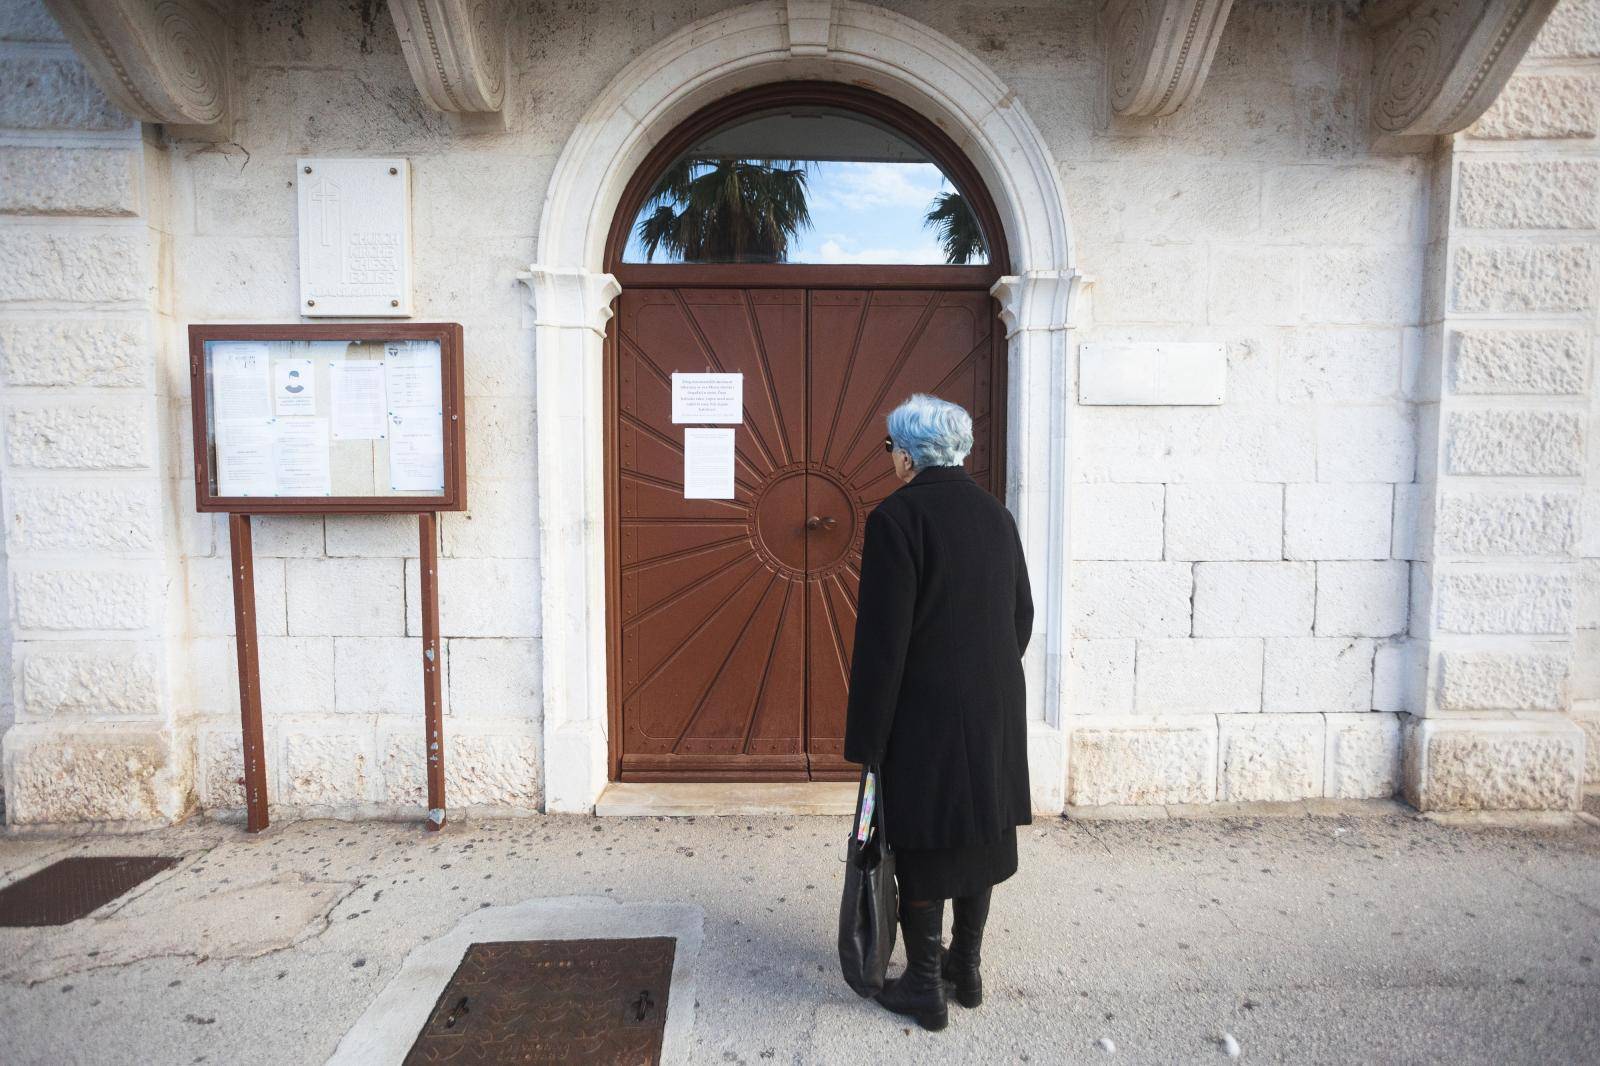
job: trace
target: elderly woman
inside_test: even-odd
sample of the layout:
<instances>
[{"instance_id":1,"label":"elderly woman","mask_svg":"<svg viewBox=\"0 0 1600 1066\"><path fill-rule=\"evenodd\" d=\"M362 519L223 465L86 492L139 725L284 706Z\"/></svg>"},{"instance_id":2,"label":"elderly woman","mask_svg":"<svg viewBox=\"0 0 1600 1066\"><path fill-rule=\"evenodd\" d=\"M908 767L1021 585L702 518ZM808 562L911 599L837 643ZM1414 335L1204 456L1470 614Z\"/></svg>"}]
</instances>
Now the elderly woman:
<instances>
[{"instance_id":1,"label":"elderly woman","mask_svg":"<svg viewBox=\"0 0 1600 1066\"><path fill-rule=\"evenodd\" d=\"M902 485L867 517L844 754L851 761L880 768L885 836L895 855L907 967L877 998L890 1011L913 1016L925 1029L942 1029L947 1021L946 981L964 1007L981 1003L980 949L992 887L1017 870L1016 826L1031 822L1022 655L1030 636L1033 611L1028 576L1014 519L960 465L972 447L972 419L961 406L916 394L888 415L886 445ZM941 945L945 899L953 899L953 934L948 954Z\"/></svg>"}]
</instances>

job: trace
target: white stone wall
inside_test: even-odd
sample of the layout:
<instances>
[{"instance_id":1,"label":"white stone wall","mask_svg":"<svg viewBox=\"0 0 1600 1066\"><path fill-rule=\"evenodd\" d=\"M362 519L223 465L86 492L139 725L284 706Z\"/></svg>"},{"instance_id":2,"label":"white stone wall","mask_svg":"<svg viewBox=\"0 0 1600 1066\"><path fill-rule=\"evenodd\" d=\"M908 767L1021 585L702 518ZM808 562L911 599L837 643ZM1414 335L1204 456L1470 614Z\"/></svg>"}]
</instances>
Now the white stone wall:
<instances>
[{"instance_id":1,"label":"white stone wall","mask_svg":"<svg viewBox=\"0 0 1600 1066\"><path fill-rule=\"evenodd\" d=\"M1071 407L1071 664L1065 678L1069 804L1136 804L1390 796L1402 786L1403 728L1413 715L1481 705L1600 723L1600 452L1600 399L1594 383L1596 0L1565 0L1497 108L1443 158L1373 144L1366 112L1371 47L1347 4L1238 0L1200 97L1174 118L1133 122L1107 115L1094 4L1039 0L1004 5L902 0L887 5L970 49L1017 93L1063 171L1080 270L1094 277L1091 323L1073 341L1216 340L1228 353L1227 401L1219 407ZM417 94L382 6L302 0L243 5L237 19L233 142L146 142L103 102L34 0L0 15L5 75L0 90L0 369L5 385L5 506L18 724L5 739L10 819L172 817L187 805L231 813L242 804L226 524L193 514L184 324L297 320L293 163L298 156L403 155L412 161L417 317L465 324L470 512L443 516L440 550L449 805L527 812L543 801L533 323L517 273L532 261L546 185L578 115L640 51L728 1L651 3L641 18L538 5L512 20L512 91L504 128L431 112ZM282 810L416 814L423 784L415 520L404 518L257 519L254 527L270 797ZM1459 765L1491 768L1506 750L1499 734L1463 739ZM1454 663L1417 617L1434 614L1471 637ZM1447 282L1428 271L1450 238L1452 306L1428 299ZM1473 565L1442 575L1430 568L1441 545ZM1561 759L1565 740L1523 748L1531 761ZM1479 316L1445 355L1450 316ZM1543 579L1557 562L1571 574L1559 589Z\"/></svg>"}]
</instances>

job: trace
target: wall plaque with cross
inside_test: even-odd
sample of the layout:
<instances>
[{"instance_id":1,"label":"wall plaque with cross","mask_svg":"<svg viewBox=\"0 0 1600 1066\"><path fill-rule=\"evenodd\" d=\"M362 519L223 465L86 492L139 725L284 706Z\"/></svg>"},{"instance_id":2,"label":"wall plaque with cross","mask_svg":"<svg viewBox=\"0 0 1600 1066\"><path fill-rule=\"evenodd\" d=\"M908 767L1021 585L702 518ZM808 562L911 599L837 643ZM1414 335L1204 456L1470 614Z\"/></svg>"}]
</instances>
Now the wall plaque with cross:
<instances>
[{"instance_id":1,"label":"wall plaque with cross","mask_svg":"<svg viewBox=\"0 0 1600 1066\"><path fill-rule=\"evenodd\" d=\"M410 190L409 165L405 159L302 159L296 162L300 280L300 314L307 317L341 316L408 317L412 314Z\"/></svg>"}]
</instances>

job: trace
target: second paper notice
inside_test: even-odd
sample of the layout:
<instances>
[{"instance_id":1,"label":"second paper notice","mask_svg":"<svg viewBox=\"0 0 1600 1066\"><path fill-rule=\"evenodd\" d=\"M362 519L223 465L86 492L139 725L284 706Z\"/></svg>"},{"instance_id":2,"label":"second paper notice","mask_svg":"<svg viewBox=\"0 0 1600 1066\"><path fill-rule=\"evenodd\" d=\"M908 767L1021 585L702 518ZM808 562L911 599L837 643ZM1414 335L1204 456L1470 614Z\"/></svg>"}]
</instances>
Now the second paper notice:
<instances>
[{"instance_id":1,"label":"second paper notice","mask_svg":"<svg viewBox=\"0 0 1600 1066\"><path fill-rule=\"evenodd\" d=\"M684 499L735 499L734 465L735 461L735 429L686 428L684 432Z\"/></svg>"}]
</instances>

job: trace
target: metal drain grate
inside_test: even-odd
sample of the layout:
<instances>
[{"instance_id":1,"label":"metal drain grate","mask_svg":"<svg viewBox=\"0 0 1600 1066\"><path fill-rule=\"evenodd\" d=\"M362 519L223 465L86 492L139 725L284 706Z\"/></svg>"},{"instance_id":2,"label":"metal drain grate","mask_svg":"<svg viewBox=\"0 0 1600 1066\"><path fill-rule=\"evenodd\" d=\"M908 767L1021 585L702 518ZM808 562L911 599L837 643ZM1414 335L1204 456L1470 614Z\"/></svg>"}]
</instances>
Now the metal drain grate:
<instances>
[{"instance_id":1,"label":"metal drain grate","mask_svg":"<svg viewBox=\"0 0 1600 1066\"><path fill-rule=\"evenodd\" d=\"M76 857L60 860L0 890L0 927L50 926L67 924L85 916L153 876L178 862L178 857Z\"/></svg>"},{"instance_id":2,"label":"metal drain grate","mask_svg":"<svg viewBox=\"0 0 1600 1066\"><path fill-rule=\"evenodd\" d=\"M407 1066L447 1062L455 1066L497 1066L503 1064L583 1064L587 1066L654 1066L660 1062L675 946L674 938L518 941L471 944L404 1061Z\"/></svg>"}]
</instances>

